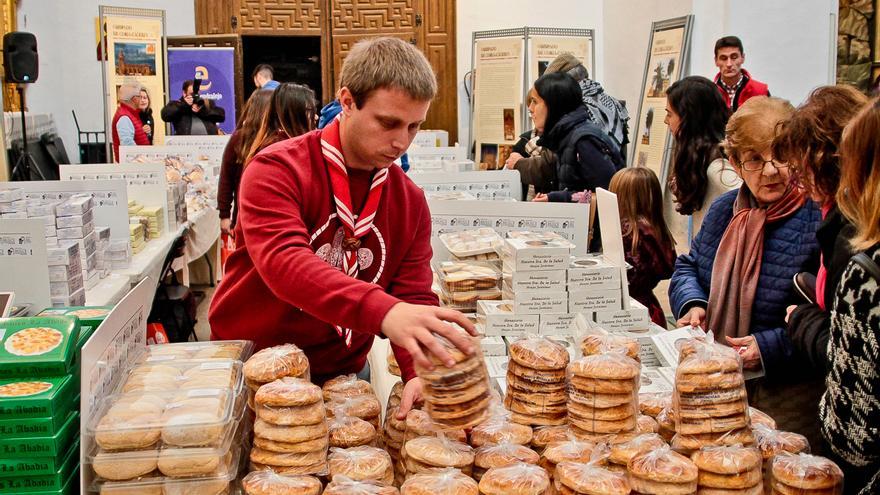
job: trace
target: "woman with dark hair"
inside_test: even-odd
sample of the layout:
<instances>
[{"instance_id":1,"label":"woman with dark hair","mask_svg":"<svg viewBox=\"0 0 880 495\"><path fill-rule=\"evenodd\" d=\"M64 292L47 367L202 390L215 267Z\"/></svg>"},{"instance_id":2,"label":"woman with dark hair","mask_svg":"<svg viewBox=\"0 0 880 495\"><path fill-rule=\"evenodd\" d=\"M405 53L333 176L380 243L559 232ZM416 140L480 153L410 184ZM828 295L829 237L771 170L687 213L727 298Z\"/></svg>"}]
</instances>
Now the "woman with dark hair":
<instances>
[{"instance_id":1,"label":"woman with dark hair","mask_svg":"<svg viewBox=\"0 0 880 495\"><path fill-rule=\"evenodd\" d=\"M624 166L619 149L602 128L590 121L583 103L581 90L574 78L564 73L549 73L536 80L529 104L529 110L536 130L541 136L537 145L548 148L557 155L556 171L558 191L536 195L534 201L570 202L574 193L586 190L595 191L596 187L607 188L614 173Z\"/></svg>"},{"instance_id":2,"label":"woman with dark hair","mask_svg":"<svg viewBox=\"0 0 880 495\"><path fill-rule=\"evenodd\" d=\"M672 160L672 168L668 181L678 213L693 216L692 236L696 234L702 224L705 213L716 198L727 191L738 188L742 182L725 158L721 144L725 136L725 127L731 114L713 82L701 76L689 76L678 81L668 88L665 122L673 136L675 143Z\"/></svg>"},{"instance_id":3,"label":"woman with dark hair","mask_svg":"<svg viewBox=\"0 0 880 495\"><path fill-rule=\"evenodd\" d=\"M153 111L151 107L151 101L148 93L145 88L141 88L140 93L140 100L138 104L139 116L143 126L143 130L147 135L150 145L153 145L153 128L154 124Z\"/></svg>"},{"instance_id":4,"label":"woman with dark hair","mask_svg":"<svg viewBox=\"0 0 880 495\"><path fill-rule=\"evenodd\" d=\"M273 94L272 90L265 89L253 92L246 103L238 122L237 127L231 136L223 152L217 199L219 214L221 221L221 231L230 232L234 226L237 218L237 206L238 187L240 183L245 161L259 129L264 116L267 112Z\"/></svg>"},{"instance_id":5,"label":"woman with dark hair","mask_svg":"<svg viewBox=\"0 0 880 495\"><path fill-rule=\"evenodd\" d=\"M290 83L282 83L274 90L268 110L264 115L258 131L244 161L245 166L257 153L271 144L307 133L315 128L317 106L314 92L305 85Z\"/></svg>"}]
</instances>

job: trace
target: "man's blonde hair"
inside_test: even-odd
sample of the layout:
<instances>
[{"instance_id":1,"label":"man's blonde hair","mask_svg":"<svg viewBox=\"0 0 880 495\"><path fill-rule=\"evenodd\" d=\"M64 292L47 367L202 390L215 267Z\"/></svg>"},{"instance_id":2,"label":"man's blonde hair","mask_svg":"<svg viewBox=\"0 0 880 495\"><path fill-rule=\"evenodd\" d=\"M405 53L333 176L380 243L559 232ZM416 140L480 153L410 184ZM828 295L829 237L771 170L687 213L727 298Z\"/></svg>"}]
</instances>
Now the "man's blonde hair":
<instances>
[{"instance_id":1,"label":"man's blonde hair","mask_svg":"<svg viewBox=\"0 0 880 495\"><path fill-rule=\"evenodd\" d=\"M751 98L744 103L730 118L726 127L726 139L722 144L727 155L735 165L739 165L744 152L752 151L760 153L770 148L777 133L777 126L790 118L794 112L794 108L789 101L776 97L759 96Z\"/></svg>"},{"instance_id":2,"label":"man's blonde hair","mask_svg":"<svg viewBox=\"0 0 880 495\"><path fill-rule=\"evenodd\" d=\"M139 95L141 90L143 89L143 85L136 81L133 81L125 81L120 87L118 91L118 101L131 101L134 97Z\"/></svg>"},{"instance_id":3,"label":"man's blonde hair","mask_svg":"<svg viewBox=\"0 0 880 495\"><path fill-rule=\"evenodd\" d=\"M361 108L372 92L383 88L401 90L417 101L431 101L437 93L437 83L435 75L426 57L414 46L400 39L391 37L379 37L360 41L354 46L345 59L340 76L340 87L346 87L352 93L356 105Z\"/></svg>"}]
</instances>

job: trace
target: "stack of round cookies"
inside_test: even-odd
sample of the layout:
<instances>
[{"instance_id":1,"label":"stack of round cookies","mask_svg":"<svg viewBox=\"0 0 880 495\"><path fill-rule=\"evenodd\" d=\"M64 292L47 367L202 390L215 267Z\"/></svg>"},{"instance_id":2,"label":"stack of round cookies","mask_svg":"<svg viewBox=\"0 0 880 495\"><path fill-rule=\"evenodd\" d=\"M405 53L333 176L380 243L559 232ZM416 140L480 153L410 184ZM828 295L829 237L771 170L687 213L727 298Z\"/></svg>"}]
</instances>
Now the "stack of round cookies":
<instances>
[{"instance_id":1,"label":"stack of round cookies","mask_svg":"<svg viewBox=\"0 0 880 495\"><path fill-rule=\"evenodd\" d=\"M386 410L399 405L401 401L404 385L402 381L397 381L392 387L386 405Z\"/></svg>"},{"instance_id":2,"label":"stack of round cookies","mask_svg":"<svg viewBox=\"0 0 880 495\"><path fill-rule=\"evenodd\" d=\"M303 379L286 377L261 386L255 395L256 411L256 419L254 425L254 447L250 453L253 470L271 469L278 473L299 475L324 473L326 469L326 457L328 445L328 430L322 396L320 388Z\"/></svg>"},{"instance_id":3,"label":"stack of round cookies","mask_svg":"<svg viewBox=\"0 0 880 495\"><path fill-rule=\"evenodd\" d=\"M377 442L377 433L376 429L372 424L357 417L345 415L339 408L327 421L329 436L329 443L330 447L343 448L347 448L368 445L375 445Z\"/></svg>"},{"instance_id":4,"label":"stack of round cookies","mask_svg":"<svg viewBox=\"0 0 880 495\"><path fill-rule=\"evenodd\" d=\"M590 462L595 444L578 440L573 438L568 440L550 443L545 449L539 462L539 466L543 467L548 473L554 473L557 464L568 461L583 463Z\"/></svg>"},{"instance_id":5,"label":"stack of round cookies","mask_svg":"<svg viewBox=\"0 0 880 495\"><path fill-rule=\"evenodd\" d=\"M776 430L763 425L755 425L752 430L754 435L755 445L762 454L763 464L763 475L765 487L769 488L771 484L771 461L777 455L786 453L791 454L810 453L810 448L809 443L806 437L795 433Z\"/></svg>"},{"instance_id":6,"label":"stack of round cookies","mask_svg":"<svg viewBox=\"0 0 880 495\"><path fill-rule=\"evenodd\" d=\"M641 434L629 441L611 446L609 458L609 469L619 472L626 472L627 466L632 458L639 454L660 448L667 443L657 434L649 433L647 434Z\"/></svg>"},{"instance_id":7,"label":"stack of round cookies","mask_svg":"<svg viewBox=\"0 0 880 495\"><path fill-rule=\"evenodd\" d=\"M588 440L599 441L610 435L635 432L636 428L638 390L640 367L639 363L622 353L609 352L605 354L586 356L571 363L568 369L570 375L569 390L568 415L570 427L575 435Z\"/></svg>"},{"instance_id":8,"label":"stack of round cookies","mask_svg":"<svg viewBox=\"0 0 880 495\"><path fill-rule=\"evenodd\" d=\"M395 376L400 377L402 376L401 371L399 365L396 360L394 353L390 349L387 356L387 364L389 373Z\"/></svg>"},{"instance_id":9,"label":"stack of round cookies","mask_svg":"<svg viewBox=\"0 0 880 495\"><path fill-rule=\"evenodd\" d=\"M748 410L749 410L749 414L750 424L753 427L757 425L762 425L768 427L772 429L776 429L777 425L776 421L766 413L760 410L750 406Z\"/></svg>"},{"instance_id":10,"label":"stack of round cookies","mask_svg":"<svg viewBox=\"0 0 880 495\"><path fill-rule=\"evenodd\" d=\"M625 474L611 471L595 464L570 462L566 461L558 464L554 473L554 479L555 487L561 495L628 495L631 490Z\"/></svg>"},{"instance_id":11,"label":"stack of round cookies","mask_svg":"<svg viewBox=\"0 0 880 495\"><path fill-rule=\"evenodd\" d=\"M322 491L322 484L318 479L311 476L291 476L281 475L269 470L255 471L250 473L242 479L242 487L246 495L276 495L280 494L289 495L320 495Z\"/></svg>"},{"instance_id":12,"label":"stack of round cookies","mask_svg":"<svg viewBox=\"0 0 880 495\"><path fill-rule=\"evenodd\" d=\"M843 493L843 472L835 463L826 458L807 454L783 454L775 457L771 463L772 477L771 486L773 494L786 495L816 495L825 494L838 495Z\"/></svg>"},{"instance_id":13,"label":"stack of round cookies","mask_svg":"<svg viewBox=\"0 0 880 495\"><path fill-rule=\"evenodd\" d=\"M758 450L752 447L730 446L708 446L693 453L691 459L699 470L698 484L700 492L713 493L728 493L733 490L742 495L761 495L764 490L762 478L762 456Z\"/></svg>"},{"instance_id":14,"label":"stack of round cookies","mask_svg":"<svg viewBox=\"0 0 880 495\"><path fill-rule=\"evenodd\" d=\"M622 335L604 334L606 335L591 334L583 337L580 345L583 356L605 354L611 352L620 352L637 361L640 362L640 346L637 340Z\"/></svg>"},{"instance_id":15,"label":"stack of round cookies","mask_svg":"<svg viewBox=\"0 0 880 495\"><path fill-rule=\"evenodd\" d=\"M344 476L353 480L362 481L369 480L379 482L387 486L394 485L394 472L391 459L387 452L378 448L366 446L360 446L346 449L331 448L328 460L330 478L339 475Z\"/></svg>"},{"instance_id":16,"label":"stack of round cookies","mask_svg":"<svg viewBox=\"0 0 880 495\"><path fill-rule=\"evenodd\" d=\"M676 427L676 437L673 441L673 447L682 450L698 449L704 446L721 444L732 445L731 436L741 436L736 432L742 432L745 436L750 426L746 390L739 356L732 348L692 339L681 345L681 358L676 373L674 404Z\"/></svg>"},{"instance_id":17,"label":"stack of round cookies","mask_svg":"<svg viewBox=\"0 0 880 495\"><path fill-rule=\"evenodd\" d=\"M458 430L444 431L441 426L434 422L425 411L414 409L409 412L404 423L405 429L403 440L403 444L400 450L400 464L395 468L399 476L401 472L405 478L407 471L406 467L407 455L406 444L420 437L434 437L441 433L447 437L452 438L459 442L466 442L467 438L466 433L462 430Z\"/></svg>"},{"instance_id":18,"label":"stack of round cookies","mask_svg":"<svg viewBox=\"0 0 880 495\"><path fill-rule=\"evenodd\" d=\"M469 445L442 436L440 437L420 437L407 442L402 449L406 451L405 462L408 477L413 474L420 474L433 471L438 468L453 467L461 471L468 476L472 475L474 458L474 451Z\"/></svg>"},{"instance_id":19,"label":"stack of round cookies","mask_svg":"<svg viewBox=\"0 0 880 495\"><path fill-rule=\"evenodd\" d=\"M540 460L540 456L533 450L523 445L508 443L486 445L478 448L475 453L473 474L475 479L479 481L484 473L489 469L498 467L502 467L518 463L537 464Z\"/></svg>"},{"instance_id":20,"label":"stack of round cookies","mask_svg":"<svg viewBox=\"0 0 880 495\"><path fill-rule=\"evenodd\" d=\"M479 495L477 482L457 469L439 469L428 473L412 475L404 482L400 488L401 495Z\"/></svg>"},{"instance_id":21,"label":"stack of round cookies","mask_svg":"<svg viewBox=\"0 0 880 495\"><path fill-rule=\"evenodd\" d=\"M669 447L664 445L656 449L638 454L631 459L628 465L628 478L631 489L635 492L648 495L692 494L697 492L698 470L691 460L673 451Z\"/></svg>"},{"instance_id":22,"label":"stack of round cookies","mask_svg":"<svg viewBox=\"0 0 880 495\"><path fill-rule=\"evenodd\" d=\"M405 468L401 459L401 448L403 444L405 432L405 420L401 420L397 419L398 406L393 406L386 410L385 422L383 430L383 443L386 450L391 457L395 472L395 478L398 483L402 482L405 477Z\"/></svg>"},{"instance_id":23,"label":"stack of round cookies","mask_svg":"<svg viewBox=\"0 0 880 495\"><path fill-rule=\"evenodd\" d=\"M286 344L263 349L254 354L244 363L243 372L249 392L248 405L253 409L253 397L260 386L283 377L289 377L302 378L306 380L310 380L309 365L307 357L298 347L292 344Z\"/></svg>"},{"instance_id":24,"label":"stack of round cookies","mask_svg":"<svg viewBox=\"0 0 880 495\"><path fill-rule=\"evenodd\" d=\"M484 421L487 417L490 400L488 374L478 339L471 339L475 350L472 356L467 355L443 338L438 336L438 340L452 357L455 363L452 367L448 367L434 356L430 356L434 369L427 369L417 366L417 372L422 381L425 407L431 418L437 423L447 429L464 429L472 427Z\"/></svg>"},{"instance_id":25,"label":"stack of round cookies","mask_svg":"<svg viewBox=\"0 0 880 495\"><path fill-rule=\"evenodd\" d=\"M344 398L338 397L333 399L326 404L328 417L334 417L338 414L358 418L371 424L377 432L380 431L380 425L381 405L377 397L373 393Z\"/></svg>"},{"instance_id":26,"label":"stack of round cookies","mask_svg":"<svg viewBox=\"0 0 880 495\"><path fill-rule=\"evenodd\" d=\"M470 433L470 444L474 447L479 447L490 444L509 443L523 445L527 445L531 442L533 434L532 428L528 426L510 422L509 413L502 410L500 413L494 414L486 421L473 428Z\"/></svg>"},{"instance_id":27,"label":"stack of round cookies","mask_svg":"<svg viewBox=\"0 0 880 495\"><path fill-rule=\"evenodd\" d=\"M640 414L637 418L637 432L641 434L642 433L658 433L660 428L659 423L652 417L644 414Z\"/></svg>"},{"instance_id":28,"label":"stack of round cookies","mask_svg":"<svg viewBox=\"0 0 880 495\"><path fill-rule=\"evenodd\" d=\"M529 336L512 343L509 348L510 357L507 373L507 392L504 399L504 405L511 413L512 421L525 425L560 425L566 422L566 405L567 397L565 384L567 367L570 360L569 354L562 345L544 337Z\"/></svg>"},{"instance_id":29,"label":"stack of round cookies","mask_svg":"<svg viewBox=\"0 0 880 495\"><path fill-rule=\"evenodd\" d=\"M540 454L544 451L548 444L567 440L571 438L572 434L568 425L557 425L555 426L542 426L534 428L532 437L531 446L534 450Z\"/></svg>"},{"instance_id":30,"label":"stack of round cookies","mask_svg":"<svg viewBox=\"0 0 880 495\"><path fill-rule=\"evenodd\" d=\"M483 495L544 495L550 487L550 479L548 473L542 468L532 464L520 463L507 466L490 468L482 477L479 483L479 492Z\"/></svg>"},{"instance_id":31,"label":"stack of round cookies","mask_svg":"<svg viewBox=\"0 0 880 495\"><path fill-rule=\"evenodd\" d=\"M373 481L359 481L353 480L344 476L334 476L332 480L325 488L323 495L399 495L398 489L392 486L388 486L382 483Z\"/></svg>"}]
</instances>

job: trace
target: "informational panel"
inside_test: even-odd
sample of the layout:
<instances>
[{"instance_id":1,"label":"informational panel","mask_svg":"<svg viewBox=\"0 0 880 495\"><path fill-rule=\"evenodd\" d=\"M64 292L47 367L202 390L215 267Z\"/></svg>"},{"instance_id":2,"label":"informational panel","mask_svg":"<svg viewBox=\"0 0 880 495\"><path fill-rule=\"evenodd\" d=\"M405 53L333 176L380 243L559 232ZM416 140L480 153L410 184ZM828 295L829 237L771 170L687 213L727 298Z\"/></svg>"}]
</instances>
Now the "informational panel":
<instances>
[{"instance_id":1,"label":"informational panel","mask_svg":"<svg viewBox=\"0 0 880 495\"><path fill-rule=\"evenodd\" d=\"M168 77L169 99L179 98L182 93L181 89L184 81L196 78L201 80L199 95L202 99L211 101L214 106L221 108L225 111L225 121L217 125L225 134L230 134L234 131L236 122L235 93L235 53L233 47L168 47Z\"/></svg>"},{"instance_id":2,"label":"informational panel","mask_svg":"<svg viewBox=\"0 0 880 495\"><path fill-rule=\"evenodd\" d=\"M469 193L481 200L497 200L510 199L518 201L522 200L522 191L520 175L517 170L501 170L488 172L426 172L408 175L411 180L426 192L451 192L456 191Z\"/></svg>"},{"instance_id":3,"label":"informational panel","mask_svg":"<svg viewBox=\"0 0 880 495\"><path fill-rule=\"evenodd\" d=\"M62 181L122 180L126 181L128 199L136 201L145 206L159 206L167 210L167 183L164 164L158 163L133 164L123 163L116 164L60 165L60 177ZM169 232L168 215L166 210L164 218L164 232Z\"/></svg>"},{"instance_id":4,"label":"informational panel","mask_svg":"<svg viewBox=\"0 0 880 495\"><path fill-rule=\"evenodd\" d=\"M502 235L511 230L553 231L565 237L576 245L576 254L586 254L589 211L589 204L567 203L508 202L463 200L455 201L428 200L432 218L432 237L436 238L438 234L484 227L493 228Z\"/></svg>"},{"instance_id":5,"label":"informational panel","mask_svg":"<svg viewBox=\"0 0 880 495\"><path fill-rule=\"evenodd\" d=\"M155 115L166 102L165 52L165 10L141 9L121 7L99 6L100 23L105 29L105 36L101 37L101 51L107 54L107 60L102 64L105 100L105 127L108 138L107 142L108 156L112 156L111 151L111 122L118 105L118 89L125 81L134 80L146 87ZM153 143L162 144L165 133L164 125L154 126Z\"/></svg>"},{"instance_id":6,"label":"informational panel","mask_svg":"<svg viewBox=\"0 0 880 495\"><path fill-rule=\"evenodd\" d=\"M631 140L635 143L630 165L650 168L665 183L672 139L668 127L664 122L666 114L666 92L671 85L687 74L687 66L692 20L692 15L653 23L649 41L637 122Z\"/></svg>"},{"instance_id":7,"label":"informational panel","mask_svg":"<svg viewBox=\"0 0 880 495\"><path fill-rule=\"evenodd\" d=\"M471 132L475 143L475 160L480 170L495 170L503 168L504 164L519 136L523 131L524 99L525 29L500 30L474 34L473 56L474 88Z\"/></svg>"},{"instance_id":8,"label":"informational panel","mask_svg":"<svg viewBox=\"0 0 880 495\"><path fill-rule=\"evenodd\" d=\"M625 255L625 250L622 237L621 225L617 195L601 188L597 188L597 211L599 219L601 233L603 256L613 264L622 268L621 272L623 309L630 309L630 303Z\"/></svg>"},{"instance_id":9,"label":"informational panel","mask_svg":"<svg viewBox=\"0 0 880 495\"><path fill-rule=\"evenodd\" d=\"M548 65L560 55L567 53L572 54L581 61L591 77L595 77L593 30L577 29L537 28L529 27L527 37L529 60L529 76L526 80L532 83L543 75Z\"/></svg>"},{"instance_id":10,"label":"informational panel","mask_svg":"<svg viewBox=\"0 0 880 495\"><path fill-rule=\"evenodd\" d=\"M8 183L0 183L0 188L7 185L21 189L27 199L64 200L75 194L87 194L92 196L94 203L93 207L94 225L110 227L111 238L122 240L129 239L130 235L128 226L129 222L127 205L128 199L127 185L125 180L115 179L116 180L48 181L35 181Z\"/></svg>"},{"instance_id":11,"label":"informational panel","mask_svg":"<svg viewBox=\"0 0 880 495\"><path fill-rule=\"evenodd\" d=\"M33 308L45 308L51 306L49 283L49 274L45 233L45 222L41 219L0 219L0 280L0 291L11 291L15 293L15 302L20 303L31 303Z\"/></svg>"},{"instance_id":12,"label":"informational panel","mask_svg":"<svg viewBox=\"0 0 880 495\"><path fill-rule=\"evenodd\" d=\"M127 363L146 346L146 325L156 284L145 279L130 291L114 308L81 350L81 399L80 403L81 427L81 464L86 467L86 458L96 447L93 442L88 442L86 432L89 423L98 412L99 400L109 394L115 387ZM81 469L81 493L89 493L88 488L92 481L90 469Z\"/></svg>"}]
</instances>

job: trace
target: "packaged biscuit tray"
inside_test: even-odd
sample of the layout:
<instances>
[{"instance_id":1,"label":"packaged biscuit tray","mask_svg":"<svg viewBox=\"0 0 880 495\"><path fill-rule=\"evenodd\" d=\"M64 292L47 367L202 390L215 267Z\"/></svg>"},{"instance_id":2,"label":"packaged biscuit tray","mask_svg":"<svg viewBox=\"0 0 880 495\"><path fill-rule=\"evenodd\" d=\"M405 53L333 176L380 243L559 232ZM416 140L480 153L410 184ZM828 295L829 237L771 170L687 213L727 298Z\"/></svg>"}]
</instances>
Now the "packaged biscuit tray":
<instances>
[{"instance_id":1,"label":"packaged biscuit tray","mask_svg":"<svg viewBox=\"0 0 880 495\"><path fill-rule=\"evenodd\" d=\"M445 290L441 290L439 296L442 306L464 312L475 313L477 308L477 301L482 300L502 300L502 291L497 288L485 290L458 292L449 292Z\"/></svg>"},{"instance_id":2,"label":"packaged biscuit tray","mask_svg":"<svg viewBox=\"0 0 880 495\"><path fill-rule=\"evenodd\" d=\"M452 293L495 289L500 288L501 278L500 266L493 262L480 262L446 261L435 264L435 269L442 288L446 291Z\"/></svg>"},{"instance_id":3,"label":"packaged biscuit tray","mask_svg":"<svg viewBox=\"0 0 880 495\"><path fill-rule=\"evenodd\" d=\"M491 228L485 227L484 228L441 234L439 238L448 251L454 256L458 258L468 258L484 254L493 253L503 242L501 236Z\"/></svg>"},{"instance_id":4,"label":"packaged biscuit tray","mask_svg":"<svg viewBox=\"0 0 880 495\"><path fill-rule=\"evenodd\" d=\"M210 389L214 388L227 389L237 394L243 390L244 384L242 369L243 365L242 361L217 359L202 362L186 361L174 361L148 362L134 365L128 369L120 379L113 393L135 393L168 392L205 388Z\"/></svg>"},{"instance_id":5,"label":"packaged biscuit tray","mask_svg":"<svg viewBox=\"0 0 880 495\"><path fill-rule=\"evenodd\" d=\"M156 363L184 361L191 361L198 362L202 361L223 360L246 361L251 355L253 351L253 342L246 340L231 340L225 341L189 342L180 343L149 345L145 347L142 353L136 358L135 363Z\"/></svg>"}]
</instances>

